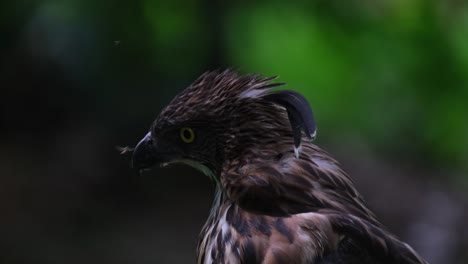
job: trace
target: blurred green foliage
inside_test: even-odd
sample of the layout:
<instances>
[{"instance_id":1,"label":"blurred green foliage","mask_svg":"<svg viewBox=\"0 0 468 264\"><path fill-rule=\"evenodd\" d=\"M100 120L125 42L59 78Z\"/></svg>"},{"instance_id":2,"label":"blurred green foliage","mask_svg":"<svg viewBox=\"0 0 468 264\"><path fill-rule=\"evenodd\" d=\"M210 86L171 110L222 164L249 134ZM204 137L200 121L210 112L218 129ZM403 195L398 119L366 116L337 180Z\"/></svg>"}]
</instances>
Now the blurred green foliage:
<instances>
[{"instance_id":1,"label":"blurred green foliage","mask_svg":"<svg viewBox=\"0 0 468 264\"><path fill-rule=\"evenodd\" d=\"M402 158L409 158L413 155L422 155L421 160L435 161L428 168L440 166L468 168L468 69L467 65L468 39L468 10L467 5L438 1L380 1L366 5L338 7L338 0L326 4L322 2L320 8L328 8L333 12L343 7L342 13L337 13L332 18L316 7L320 4L287 5L281 2L275 4L248 6L231 10L225 32L229 49L229 57L233 65L240 65L247 72L262 72L268 75L281 74L281 81L287 81L290 88L305 93L315 110L320 128L325 126L326 132L318 137L340 138L352 134L371 142L375 147L387 152L400 154Z\"/></svg>"}]
</instances>

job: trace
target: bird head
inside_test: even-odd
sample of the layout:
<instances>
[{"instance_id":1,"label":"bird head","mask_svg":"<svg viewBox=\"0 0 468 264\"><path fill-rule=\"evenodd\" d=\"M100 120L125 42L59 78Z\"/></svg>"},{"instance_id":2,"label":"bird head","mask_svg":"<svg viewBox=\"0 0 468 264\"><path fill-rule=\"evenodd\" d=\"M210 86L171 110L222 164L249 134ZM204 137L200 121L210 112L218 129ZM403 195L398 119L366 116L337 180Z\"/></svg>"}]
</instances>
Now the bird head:
<instances>
[{"instance_id":1,"label":"bird head","mask_svg":"<svg viewBox=\"0 0 468 264\"><path fill-rule=\"evenodd\" d=\"M306 99L299 94L291 91L280 91L270 92L271 88L283 85L283 83L271 83L277 77L265 78L259 75L240 75L230 70L220 72L209 72L202 75L197 80L175 97L171 103L165 107L153 123L148 133L136 146L133 154L132 163L133 167L140 170L149 168L157 164L164 165L177 162L190 165L215 178L219 174L224 162L239 158L254 153L258 156L268 156L277 155L279 150L285 148L298 156L301 142L303 135L313 139L316 131L311 109Z\"/></svg>"}]
</instances>

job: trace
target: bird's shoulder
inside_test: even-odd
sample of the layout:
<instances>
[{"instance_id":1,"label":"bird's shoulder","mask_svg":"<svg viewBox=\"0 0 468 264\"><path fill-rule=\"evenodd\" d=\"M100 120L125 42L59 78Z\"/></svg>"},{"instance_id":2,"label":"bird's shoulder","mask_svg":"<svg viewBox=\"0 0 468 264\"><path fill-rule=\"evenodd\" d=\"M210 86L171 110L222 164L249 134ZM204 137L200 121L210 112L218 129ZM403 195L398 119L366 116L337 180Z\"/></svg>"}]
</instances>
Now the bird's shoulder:
<instances>
[{"instance_id":1,"label":"bird's shoulder","mask_svg":"<svg viewBox=\"0 0 468 264\"><path fill-rule=\"evenodd\" d=\"M228 197L245 209L255 212L276 216L282 216L299 213L314 212L323 208L331 208L339 211L352 213L377 224L373 214L365 205L363 199L355 188L352 180L341 168L337 161L332 158L324 151L312 144L303 144L300 156L296 157L292 152L273 158L265 159L259 159L257 153L252 159L240 160L234 160L226 165L221 175L221 184Z\"/></svg>"}]
</instances>

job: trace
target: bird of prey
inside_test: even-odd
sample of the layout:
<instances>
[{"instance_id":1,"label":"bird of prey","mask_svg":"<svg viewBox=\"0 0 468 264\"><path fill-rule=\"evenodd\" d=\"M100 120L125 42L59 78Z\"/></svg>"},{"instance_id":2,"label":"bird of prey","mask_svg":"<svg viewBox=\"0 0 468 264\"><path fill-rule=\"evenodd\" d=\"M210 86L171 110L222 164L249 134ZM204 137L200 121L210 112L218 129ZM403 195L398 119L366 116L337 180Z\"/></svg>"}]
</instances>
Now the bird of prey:
<instances>
[{"instance_id":1,"label":"bird of prey","mask_svg":"<svg viewBox=\"0 0 468 264\"><path fill-rule=\"evenodd\" d=\"M311 142L317 132L311 108L304 97L294 91L270 89L284 84L272 82L276 77L266 78L256 74L240 75L232 70L206 72L173 99L171 103L163 109L144 138L135 147L132 158L132 166L139 170L148 169L156 164L185 163L199 170L215 181L216 192L210 215L200 234L197 250L197 263L295 263L299 264L350 263L370 264L383 263L426 263L409 245L401 241L384 227L367 207L350 178L340 167L337 161Z\"/></svg>"}]
</instances>

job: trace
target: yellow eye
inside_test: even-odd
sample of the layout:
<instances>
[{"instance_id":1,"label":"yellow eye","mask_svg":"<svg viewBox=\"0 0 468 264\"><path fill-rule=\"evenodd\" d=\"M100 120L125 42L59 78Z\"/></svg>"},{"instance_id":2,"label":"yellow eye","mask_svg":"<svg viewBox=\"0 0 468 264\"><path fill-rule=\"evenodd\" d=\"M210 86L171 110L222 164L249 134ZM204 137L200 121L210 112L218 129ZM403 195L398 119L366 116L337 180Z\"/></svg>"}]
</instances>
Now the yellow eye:
<instances>
[{"instance_id":1,"label":"yellow eye","mask_svg":"<svg viewBox=\"0 0 468 264\"><path fill-rule=\"evenodd\" d=\"M187 143L191 143L193 142L195 138L195 134L193 130L192 129L187 127L182 127L180 131L180 136L183 142Z\"/></svg>"}]
</instances>

